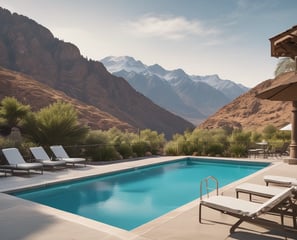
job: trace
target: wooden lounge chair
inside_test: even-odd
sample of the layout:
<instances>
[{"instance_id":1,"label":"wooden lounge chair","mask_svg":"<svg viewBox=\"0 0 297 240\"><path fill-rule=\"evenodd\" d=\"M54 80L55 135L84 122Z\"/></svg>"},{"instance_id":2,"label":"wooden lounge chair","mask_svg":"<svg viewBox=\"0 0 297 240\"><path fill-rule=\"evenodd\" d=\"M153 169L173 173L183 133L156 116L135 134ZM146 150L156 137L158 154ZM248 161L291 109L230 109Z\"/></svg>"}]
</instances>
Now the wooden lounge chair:
<instances>
[{"instance_id":1,"label":"wooden lounge chair","mask_svg":"<svg viewBox=\"0 0 297 240\"><path fill-rule=\"evenodd\" d=\"M15 170L18 170L27 171L29 175L30 174L30 170L39 170L43 175L43 166L41 163L31 162L30 163L26 162L17 148L5 148L7 149L2 149L2 151L9 165L5 165L5 168L10 170L12 174Z\"/></svg>"},{"instance_id":2,"label":"wooden lounge chair","mask_svg":"<svg viewBox=\"0 0 297 240\"><path fill-rule=\"evenodd\" d=\"M86 165L86 159L84 158L73 158L69 157L65 150L64 150L63 146L59 145L54 145L56 146L50 146L50 148L54 154L56 158L60 160L64 160L67 164L72 164L74 167L77 164L84 164L85 167Z\"/></svg>"},{"instance_id":3,"label":"wooden lounge chair","mask_svg":"<svg viewBox=\"0 0 297 240\"><path fill-rule=\"evenodd\" d=\"M53 168L61 168L66 167L66 161L62 160L51 160L47 153L46 152L43 147L39 146L40 147L30 147L30 150L35 159L35 161L37 161L43 164L44 167Z\"/></svg>"},{"instance_id":4,"label":"wooden lounge chair","mask_svg":"<svg viewBox=\"0 0 297 240\"><path fill-rule=\"evenodd\" d=\"M240 199L228 196L216 195L218 196L212 196L203 200L201 199L199 207L199 222L201 223L202 210L202 206L204 206L221 212L240 219L230 228L230 233L233 233L238 226L243 222L248 222L254 224L259 225L270 228L280 228L283 230L289 228L282 225L276 222L261 218L261 215L270 212L279 212L282 218L283 215L282 208L283 203L289 204L292 210L293 220L293 226L296 227L296 209L293 203L291 198L293 194L294 187L285 188L280 192L265 202L263 204Z\"/></svg>"}]
</instances>

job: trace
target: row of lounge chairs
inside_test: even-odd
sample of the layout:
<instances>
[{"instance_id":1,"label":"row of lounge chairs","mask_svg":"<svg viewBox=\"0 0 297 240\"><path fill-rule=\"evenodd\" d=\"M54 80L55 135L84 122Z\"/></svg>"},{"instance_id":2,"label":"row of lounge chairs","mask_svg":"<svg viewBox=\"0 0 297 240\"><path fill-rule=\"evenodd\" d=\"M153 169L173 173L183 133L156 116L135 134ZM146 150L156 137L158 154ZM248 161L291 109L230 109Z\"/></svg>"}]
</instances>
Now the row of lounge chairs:
<instances>
[{"instance_id":1,"label":"row of lounge chairs","mask_svg":"<svg viewBox=\"0 0 297 240\"><path fill-rule=\"evenodd\" d=\"M247 222L266 227L276 229L297 231L297 225L296 221L297 215L297 207L296 203L297 189L297 179L293 178L271 175L263 177L266 184L266 186L257 184L247 183L243 183L235 188L236 194L236 199L235 197L219 195L211 196L205 199L201 198L199 206L199 222L202 223L202 206L210 208L237 218L239 219L230 229L230 233L233 233L238 226L243 222ZM281 219L281 225L277 222L266 219L268 218L263 218L263 215L268 213L279 214ZM263 203L256 202L252 201L252 195L263 197L269 199ZM284 216L291 216L293 221L292 226L284 226ZM249 201L247 200L239 199L239 193L249 194ZM269 186L271 183L281 185L279 186Z\"/></svg>"},{"instance_id":2,"label":"row of lounge chairs","mask_svg":"<svg viewBox=\"0 0 297 240\"><path fill-rule=\"evenodd\" d=\"M30 147L30 150L34 158L33 162L26 162L20 152L17 148L8 148L2 149L3 154L7 161L8 165L0 165L0 170L6 174L9 173L13 174L15 170L27 171L27 173L30 173L30 170L39 170L42 175L43 173L43 168L56 168L65 167L69 165L75 166L77 164L82 164L86 166L86 158L71 158L60 144L56 146L49 146L55 157L56 158L51 159L46 152L43 147L39 146L40 147Z\"/></svg>"}]
</instances>

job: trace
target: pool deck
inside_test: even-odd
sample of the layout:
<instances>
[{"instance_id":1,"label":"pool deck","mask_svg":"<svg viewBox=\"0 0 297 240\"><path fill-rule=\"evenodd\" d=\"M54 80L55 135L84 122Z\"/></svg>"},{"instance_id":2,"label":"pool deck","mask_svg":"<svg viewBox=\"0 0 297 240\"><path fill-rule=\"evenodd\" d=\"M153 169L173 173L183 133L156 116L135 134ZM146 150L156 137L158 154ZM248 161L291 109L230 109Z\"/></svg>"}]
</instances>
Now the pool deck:
<instances>
[{"instance_id":1,"label":"pool deck","mask_svg":"<svg viewBox=\"0 0 297 240\"><path fill-rule=\"evenodd\" d=\"M43 175L36 173L4 177L0 172L0 238L7 240L41 240L53 239L66 240L82 239L119 240L188 240L205 239L220 240L224 239L228 240L235 239L247 240L268 239L276 240L281 239L297 239L297 232L293 233L266 229L255 225L244 223L232 234L229 233L230 226L238 219L207 208L203 208L203 216L202 225L198 221L198 209L199 199L191 202L167 214L131 231L127 231L104 224L55 209L11 196L4 193L5 192L26 187L33 187L42 184L48 184L76 178L79 178L126 169L133 168L149 164L157 163L180 158L182 157L154 157L144 159L101 165L87 165L86 167L72 168L67 168L62 170L50 171L45 171ZM234 188L239 184L245 182L256 183L264 185L263 175L276 175L297 177L297 165L289 165L280 159L240 159L238 160L267 161L274 163L272 165L252 175L224 187L220 189L220 194L235 196ZM197 192L199 193L199 184L197 181ZM268 218L275 218L278 216L273 216L269 215ZM292 219L285 219L286 224ZM242 194L241 198L249 197ZM259 198L255 200L264 200Z\"/></svg>"}]
</instances>

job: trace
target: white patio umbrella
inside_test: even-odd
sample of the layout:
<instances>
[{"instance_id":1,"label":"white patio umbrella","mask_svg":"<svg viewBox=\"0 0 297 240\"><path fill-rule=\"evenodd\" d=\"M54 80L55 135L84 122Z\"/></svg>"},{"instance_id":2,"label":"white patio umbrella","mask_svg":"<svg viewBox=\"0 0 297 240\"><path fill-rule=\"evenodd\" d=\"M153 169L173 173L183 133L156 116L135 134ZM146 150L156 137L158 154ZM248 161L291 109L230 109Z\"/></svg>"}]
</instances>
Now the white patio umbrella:
<instances>
[{"instance_id":1,"label":"white patio umbrella","mask_svg":"<svg viewBox=\"0 0 297 240\"><path fill-rule=\"evenodd\" d=\"M285 131L291 131L292 129L292 124L291 123L281 128L280 130Z\"/></svg>"}]
</instances>

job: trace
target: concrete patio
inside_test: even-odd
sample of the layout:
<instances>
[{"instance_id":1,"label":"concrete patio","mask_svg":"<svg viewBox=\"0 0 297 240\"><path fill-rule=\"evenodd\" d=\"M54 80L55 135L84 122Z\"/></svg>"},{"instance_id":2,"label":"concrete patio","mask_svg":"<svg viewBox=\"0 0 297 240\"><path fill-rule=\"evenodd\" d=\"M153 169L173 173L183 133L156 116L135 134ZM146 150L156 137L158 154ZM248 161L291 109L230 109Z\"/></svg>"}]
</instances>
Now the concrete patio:
<instances>
[{"instance_id":1,"label":"concrete patio","mask_svg":"<svg viewBox=\"0 0 297 240\"><path fill-rule=\"evenodd\" d=\"M241 225L233 234L229 235L229 230L231 226L237 219L207 208L203 208L203 224L198 223L198 209L199 199L189 203L154 220L131 231L127 231L45 206L11 196L4 193L5 192L26 187L30 187L47 184L109 172L177 159L177 157L155 157L139 160L122 162L118 163L101 165L90 165L80 168L68 168L63 170L51 171L45 171L43 175L33 173L29 176L25 174L14 176L0 177L0 227L1 239L9 240L18 239L38 240L57 239L61 240L72 239L132 240L169 240L214 239L212 240L233 239L270 239L274 240L281 239L297 239L297 232L279 231L268 229L245 223ZM220 193L226 195L235 196L234 187L241 183L245 182L256 183L264 185L263 176L268 174L271 175L279 175L297 177L297 165L289 165L280 159L263 159L265 161L271 161L272 165L252 175L224 187L220 189ZM289 224L293 219L285 219L285 224ZM279 217L270 215L266 217L279 219ZM243 194L239 197L248 199L248 196ZM255 198L256 201L264 201L260 198ZM197 192L199 192L199 183L197 183ZM244 159L252 161L254 159ZM262 161L262 159L256 159L258 161Z\"/></svg>"}]
</instances>

